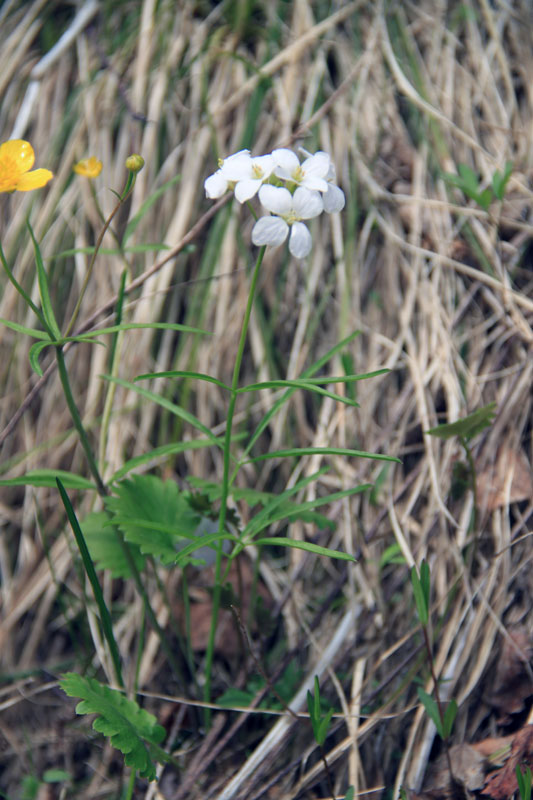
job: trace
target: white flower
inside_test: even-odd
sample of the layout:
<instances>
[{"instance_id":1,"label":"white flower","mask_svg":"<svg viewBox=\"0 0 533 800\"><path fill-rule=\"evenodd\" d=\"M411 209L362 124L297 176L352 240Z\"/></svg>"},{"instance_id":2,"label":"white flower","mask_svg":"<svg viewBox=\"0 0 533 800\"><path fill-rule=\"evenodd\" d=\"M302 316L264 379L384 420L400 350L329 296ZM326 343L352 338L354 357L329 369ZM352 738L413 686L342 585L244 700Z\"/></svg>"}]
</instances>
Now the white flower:
<instances>
[{"instance_id":1,"label":"white flower","mask_svg":"<svg viewBox=\"0 0 533 800\"><path fill-rule=\"evenodd\" d=\"M251 158L249 150L241 150L219 162L220 166L218 170L207 178L204 183L206 195L209 199L218 199L226 192L230 185L248 176L250 170Z\"/></svg>"},{"instance_id":2,"label":"white flower","mask_svg":"<svg viewBox=\"0 0 533 800\"><path fill-rule=\"evenodd\" d=\"M344 208L345 202L345 197L344 193L336 184L336 173L335 166L329 154L319 150L314 156L326 156L329 161L329 167L326 175L327 189L324 193L323 197L324 203L324 210L328 213L335 213L339 212ZM304 148L300 147L300 151L306 156L308 160L314 157Z\"/></svg>"},{"instance_id":3,"label":"white flower","mask_svg":"<svg viewBox=\"0 0 533 800\"><path fill-rule=\"evenodd\" d=\"M272 155L276 163L275 175L283 180L294 183L305 188L322 192L328 192L327 176L330 169L331 161L330 157L327 153L320 151L308 157L301 165L297 156L294 152L285 148L281 148L273 150Z\"/></svg>"},{"instance_id":4,"label":"white flower","mask_svg":"<svg viewBox=\"0 0 533 800\"><path fill-rule=\"evenodd\" d=\"M320 193L304 187L298 187L292 196L286 188L263 185L259 191L259 199L263 206L276 216L262 216L255 224L252 231L252 242L256 245L266 245L277 246L284 242L290 231L289 248L291 254L297 258L303 258L309 254L312 246L311 234L301 220L313 218L321 214L324 208L323 200Z\"/></svg>"},{"instance_id":5,"label":"white flower","mask_svg":"<svg viewBox=\"0 0 533 800\"><path fill-rule=\"evenodd\" d=\"M252 198L257 193L263 182L269 178L275 167L275 161L271 155L251 157L249 150L243 150L224 159L216 172L207 178L204 184L207 197L211 199L216 199L222 196L228 188L235 187L235 197L241 203Z\"/></svg>"}]
</instances>

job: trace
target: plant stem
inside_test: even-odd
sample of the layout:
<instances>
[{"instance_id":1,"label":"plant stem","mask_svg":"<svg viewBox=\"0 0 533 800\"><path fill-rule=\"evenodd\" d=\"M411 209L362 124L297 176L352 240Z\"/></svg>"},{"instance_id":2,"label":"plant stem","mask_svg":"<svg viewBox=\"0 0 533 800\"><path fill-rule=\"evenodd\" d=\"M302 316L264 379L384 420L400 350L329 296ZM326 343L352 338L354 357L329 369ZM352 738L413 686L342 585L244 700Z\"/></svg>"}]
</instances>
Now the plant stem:
<instances>
[{"instance_id":1,"label":"plant stem","mask_svg":"<svg viewBox=\"0 0 533 800\"><path fill-rule=\"evenodd\" d=\"M434 687L434 691L443 733L445 733L444 728L444 723L445 719L439 691L437 678L435 673L434 666L432 649L429 634L429 630L427 625L422 625L422 627L429 663L432 678ZM446 736L443 740L450 777L453 785L455 785L456 781L453 771L450 754L448 737Z\"/></svg>"},{"instance_id":2,"label":"plant stem","mask_svg":"<svg viewBox=\"0 0 533 800\"><path fill-rule=\"evenodd\" d=\"M73 422L78 434L88 462L90 470L96 483L99 494L103 496L107 495L108 491L102 479L95 459L75 401L72 393L63 351L61 346L56 346L56 357L60 379L62 384L64 394Z\"/></svg>"},{"instance_id":3,"label":"plant stem","mask_svg":"<svg viewBox=\"0 0 533 800\"><path fill-rule=\"evenodd\" d=\"M232 425L237 397L237 391L240 372L259 272L266 248L264 245L260 248L252 276L247 304L242 324L240 337L234 366L230 399L227 415L224 448L222 491L220 505L218 533L223 536L226 522L227 508L227 503L230 487L230 461L232 434ZM206 656L206 675L204 691L204 699L207 704L211 701L211 683L215 641L221 590L220 582L221 578L223 549L222 551L222 537L217 544L211 625ZM206 726L210 723L211 710L206 708Z\"/></svg>"}]
</instances>

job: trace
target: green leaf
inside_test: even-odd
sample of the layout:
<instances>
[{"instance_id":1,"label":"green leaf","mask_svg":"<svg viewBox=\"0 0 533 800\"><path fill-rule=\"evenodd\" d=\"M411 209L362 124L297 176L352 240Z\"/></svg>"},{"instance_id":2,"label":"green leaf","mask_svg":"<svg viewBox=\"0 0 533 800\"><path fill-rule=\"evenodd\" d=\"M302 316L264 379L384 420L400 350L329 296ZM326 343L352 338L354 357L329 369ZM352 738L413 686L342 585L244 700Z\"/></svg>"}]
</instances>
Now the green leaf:
<instances>
[{"instance_id":1,"label":"green leaf","mask_svg":"<svg viewBox=\"0 0 533 800\"><path fill-rule=\"evenodd\" d=\"M284 546L307 551L319 555L342 560L356 562L355 557L346 553L317 545L309 542L291 539L284 537L267 537L254 540L254 544L259 545L267 545Z\"/></svg>"},{"instance_id":2,"label":"green leaf","mask_svg":"<svg viewBox=\"0 0 533 800\"><path fill-rule=\"evenodd\" d=\"M48 279L39 247L32 228L28 219L27 224L33 244L34 248L37 271L38 283L43 315L47 326L50 339L59 340L61 336L60 329L56 320L51 301L49 292Z\"/></svg>"},{"instance_id":3,"label":"green leaf","mask_svg":"<svg viewBox=\"0 0 533 800\"><path fill-rule=\"evenodd\" d=\"M43 774L42 778L43 782L48 783L53 783L66 782L71 780L71 775L64 770L51 768L46 770Z\"/></svg>"},{"instance_id":4,"label":"green leaf","mask_svg":"<svg viewBox=\"0 0 533 800\"><path fill-rule=\"evenodd\" d=\"M344 448L324 447L325 448L315 447L307 447L305 448L294 448L270 452L250 459L246 463L253 463L264 460L276 458L299 457L306 455L338 455L348 457L357 457L396 462L401 463L400 459L391 456Z\"/></svg>"},{"instance_id":5,"label":"green leaf","mask_svg":"<svg viewBox=\"0 0 533 800\"><path fill-rule=\"evenodd\" d=\"M74 337L67 337L58 341L54 341L50 340L37 342L29 349L29 359L31 367L39 377L42 377L43 373L38 360L41 353L47 346L58 346L68 342L85 342L89 344L96 344L100 345L103 343L93 341L85 335L82 335Z\"/></svg>"},{"instance_id":6,"label":"green leaf","mask_svg":"<svg viewBox=\"0 0 533 800\"><path fill-rule=\"evenodd\" d=\"M380 558L379 564L380 570L384 569L389 564L405 564L406 562L401 550L399 544L395 542L384 550Z\"/></svg>"},{"instance_id":7,"label":"green leaf","mask_svg":"<svg viewBox=\"0 0 533 800\"><path fill-rule=\"evenodd\" d=\"M429 612L430 602L430 569L427 562L424 558L420 565L420 582L424 597L425 605Z\"/></svg>"},{"instance_id":8,"label":"green leaf","mask_svg":"<svg viewBox=\"0 0 533 800\"><path fill-rule=\"evenodd\" d=\"M515 770L519 792L521 800L531 800L532 773L529 765L525 764L523 772L521 765L517 763Z\"/></svg>"},{"instance_id":9,"label":"green leaf","mask_svg":"<svg viewBox=\"0 0 533 800\"><path fill-rule=\"evenodd\" d=\"M332 707L327 710L326 714L322 717L319 682L317 675L315 676L314 683L314 696L309 690L307 693L307 701L309 714L315 740L321 748L324 744L334 710Z\"/></svg>"},{"instance_id":10,"label":"green leaf","mask_svg":"<svg viewBox=\"0 0 533 800\"><path fill-rule=\"evenodd\" d=\"M143 389L136 384L108 375L102 375L101 377L133 391L145 398L156 403L178 417L189 423L191 426L200 431L216 446L220 447L220 439L214 436L212 432L193 415L164 397L148 390Z\"/></svg>"},{"instance_id":11,"label":"green leaf","mask_svg":"<svg viewBox=\"0 0 533 800\"><path fill-rule=\"evenodd\" d=\"M207 439L195 439L182 441L161 446L126 461L121 468L114 473L109 480L109 483L114 483L121 479L129 472L138 467L168 456L180 453L212 446L213 442ZM223 447L224 440L222 438L218 440L219 446Z\"/></svg>"},{"instance_id":12,"label":"green leaf","mask_svg":"<svg viewBox=\"0 0 533 800\"><path fill-rule=\"evenodd\" d=\"M70 500L60 479L56 478L57 486L82 559L84 568L92 588L95 600L99 610L100 620L114 666L116 678L120 685L124 686L122 675L119 650L114 635L110 613L97 577L93 562L88 549L81 529Z\"/></svg>"},{"instance_id":13,"label":"green leaf","mask_svg":"<svg viewBox=\"0 0 533 800\"><path fill-rule=\"evenodd\" d=\"M289 388L302 389L325 396L349 406L359 407L358 403L348 398L329 391L314 383L301 380L272 380L256 384L252 384L237 390L237 394L244 393L266 389L270 389Z\"/></svg>"},{"instance_id":14,"label":"green leaf","mask_svg":"<svg viewBox=\"0 0 533 800\"><path fill-rule=\"evenodd\" d=\"M478 188L479 184L479 179L477 173L467 165L461 162L458 166L458 170L460 177L463 182L463 186L471 192L476 192Z\"/></svg>"},{"instance_id":15,"label":"green leaf","mask_svg":"<svg viewBox=\"0 0 533 800\"><path fill-rule=\"evenodd\" d=\"M0 318L0 324L3 324L4 326L17 332L25 334L37 339L49 341L49 337L48 334L42 331L24 326L6 319Z\"/></svg>"},{"instance_id":16,"label":"green leaf","mask_svg":"<svg viewBox=\"0 0 533 800\"><path fill-rule=\"evenodd\" d=\"M170 371L166 371L154 373L148 373L137 376L134 381L145 379L181 377L200 380L214 384L225 390L231 391L231 387L221 381L203 373L188 371Z\"/></svg>"},{"instance_id":17,"label":"green leaf","mask_svg":"<svg viewBox=\"0 0 533 800\"><path fill-rule=\"evenodd\" d=\"M415 565L411 570L411 580L418 616L422 625L427 626L429 617L428 607L426 600L425 592L423 588Z\"/></svg>"},{"instance_id":18,"label":"green leaf","mask_svg":"<svg viewBox=\"0 0 533 800\"><path fill-rule=\"evenodd\" d=\"M495 171L492 181L492 186L495 196L499 201L503 201L507 184L513 171L513 161L506 161L506 163L503 172Z\"/></svg>"},{"instance_id":19,"label":"green leaf","mask_svg":"<svg viewBox=\"0 0 533 800\"><path fill-rule=\"evenodd\" d=\"M484 429L492 424L493 419L496 414L496 402L491 403L452 423L443 424L428 430L426 434L436 436L440 438L447 439L457 436L470 440Z\"/></svg>"},{"instance_id":20,"label":"green leaf","mask_svg":"<svg viewBox=\"0 0 533 800\"><path fill-rule=\"evenodd\" d=\"M172 330L182 332L206 335L212 335L209 331L175 323L157 323L123 323L92 331L83 334L83 340L93 338L101 335L117 333L121 331L146 329L163 330Z\"/></svg>"},{"instance_id":21,"label":"green leaf","mask_svg":"<svg viewBox=\"0 0 533 800\"><path fill-rule=\"evenodd\" d=\"M28 485L38 487L56 487L56 478L59 477L66 488L73 489L96 489L96 485L87 479L72 473L62 470L40 469L38 470L33 470L17 478L5 479L0 479L0 486L21 486Z\"/></svg>"},{"instance_id":22,"label":"green leaf","mask_svg":"<svg viewBox=\"0 0 533 800\"><path fill-rule=\"evenodd\" d=\"M453 699L449 702L444 714L443 727L444 739L448 739L450 736L457 713L458 708L455 699Z\"/></svg>"},{"instance_id":23,"label":"green leaf","mask_svg":"<svg viewBox=\"0 0 533 800\"><path fill-rule=\"evenodd\" d=\"M417 690L420 701L424 707L428 715L435 725L439 736L443 739L447 738L442 734L444 733L437 703L434 698L423 690L419 686Z\"/></svg>"},{"instance_id":24,"label":"green leaf","mask_svg":"<svg viewBox=\"0 0 533 800\"><path fill-rule=\"evenodd\" d=\"M141 776L151 781L156 778L156 770L152 758L162 759L163 753L157 745L165 738L165 729L159 724L154 716L138 706L135 701L127 699L121 692L112 689L91 678L85 678L74 673L66 673L58 683L68 696L82 698L76 707L76 714L98 714L92 728L108 737L112 745L123 753L126 765L138 771Z\"/></svg>"},{"instance_id":25,"label":"green leaf","mask_svg":"<svg viewBox=\"0 0 533 800\"><path fill-rule=\"evenodd\" d=\"M344 800L354 800L355 792L354 786L350 785L347 790L344 796Z\"/></svg>"},{"instance_id":26,"label":"green leaf","mask_svg":"<svg viewBox=\"0 0 533 800\"><path fill-rule=\"evenodd\" d=\"M493 193L491 188L487 187L483 192L474 194L473 198L480 206L482 208L487 212L493 199Z\"/></svg>"},{"instance_id":27,"label":"green leaf","mask_svg":"<svg viewBox=\"0 0 533 800\"><path fill-rule=\"evenodd\" d=\"M109 515L105 512L91 512L80 524L92 559L95 563L97 569L101 570L108 569L114 578L132 578L131 568L116 534L109 527ZM137 570L141 571L145 565L145 559L138 546L130 543L129 548Z\"/></svg>"}]
</instances>

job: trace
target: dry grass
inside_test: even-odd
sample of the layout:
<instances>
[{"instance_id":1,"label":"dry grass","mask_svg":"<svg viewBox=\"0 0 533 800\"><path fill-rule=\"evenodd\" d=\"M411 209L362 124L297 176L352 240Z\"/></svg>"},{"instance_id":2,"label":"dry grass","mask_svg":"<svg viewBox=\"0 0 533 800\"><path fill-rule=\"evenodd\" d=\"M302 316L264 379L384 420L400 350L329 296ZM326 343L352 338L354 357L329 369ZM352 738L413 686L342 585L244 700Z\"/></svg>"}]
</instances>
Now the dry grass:
<instances>
[{"instance_id":1,"label":"dry grass","mask_svg":"<svg viewBox=\"0 0 533 800\"><path fill-rule=\"evenodd\" d=\"M124 157L137 150L145 159L128 212L130 220L154 190L179 172L181 181L154 204L136 230L132 242L166 242L173 257L142 252L131 256L127 316L130 321L180 320L208 328L215 336L196 339L143 332L122 339L119 375L127 380L152 369L191 369L229 381L248 285L251 218L246 208L224 206L214 218L203 195L203 180L216 167L216 156L234 152L246 141L258 153L289 142L331 152L349 203L340 217L316 220L309 263L293 264L282 247L267 253L242 378L293 377L356 327L362 330L349 349L355 372L389 368L389 375L358 384L358 412L328 400L317 406L298 394L270 426L268 447L327 445L398 455L404 464L383 471L381 462L330 458L330 471L311 492L335 491L380 478L380 491L341 501L327 512L338 523L334 535L316 541L357 555L358 565L348 568L294 551L276 561L264 555L260 574L268 589L276 633L254 642L268 673L292 659L302 673L294 694L318 672L325 693L341 711L325 749L339 796L349 783L375 797L395 797L401 784L417 790L439 744L416 695L416 674L430 691L405 564L379 565L386 548L399 541L408 559L431 562L436 629L435 668L444 681L440 691L460 704L452 743L471 743L502 731L491 698L501 687L494 669L517 626L531 637L531 407L533 290L529 215L533 163L532 14L528 2L347 3L259 3L252 15L230 25L239 3L85 3L77 13L87 15L75 36L44 57L57 33L74 27L73 9L56 2L6 3L0 11L0 139L28 138L37 152L37 165L53 168L56 178L44 192L1 197L0 238L19 281L35 295L34 265L24 228L28 211L45 256L94 243L100 226L88 183L71 177L72 162L94 152L106 165L95 185L100 205L108 214L124 181ZM57 674L89 659L105 678L108 665L94 616L86 620L87 592L55 491L29 488L2 489L1 588L1 789L10 797L20 796L21 777L60 766L74 777L78 797L117 797L117 757L74 718L73 706L55 687ZM209 733L197 729L193 708L181 703L154 633L148 632L140 667L140 689L149 693L148 705L167 726L183 771L164 770L160 784L137 791L166 798L321 797L329 790L307 725L290 718L215 712ZM39 382L29 368L27 340L1 328L1 416L4 478L39 467L86 471L53 369ZM155 405L98 378L107 371L107 350L81 345L67 358L77 397L109 477L126 459L182 435ZM498 411L494 424L475 441L474 453L482 494L478 531L471 532L472 496L450 497L452 468L462 454L459 443L426 437L422 431L495 400ZM488 183L508 159L515 165L500 223L446 185L441 175L466 162ZM104 581L130 686L133 680L142 606L132 587ZM93 324L108 321L124 264L117 256L102 254L83 304L81 318ZM54 277L56 307L72 313L87 264L86 254L48 262ZM276 491L323 465L313 456L291 468L276 463L240 474L241 484ZM213 431L224 430L225 400L214 386L201 383L178 397ZM221 641L215 673L214 696L230 686L244 687L256 668L248 652L235 654ZM220 480L221 457L204 449L156 466L160 473L184 482L189 474ZM10 284L2 288L0 317L34 325ZM276 397L264 392L257 407L239 407L236 422L257 418ZM151 600L163 626L169 625L166 605L154 584ZM179 576L163 571L171 597L179 597ZM314 538L318 531L294 523L290 536ZM100 425L106 402L114 407L107 431ZM519 709L505 730L512 733L526 718ZM77 510L86 514L95 500L79 497Z\"/></svg>"}]
</instances>

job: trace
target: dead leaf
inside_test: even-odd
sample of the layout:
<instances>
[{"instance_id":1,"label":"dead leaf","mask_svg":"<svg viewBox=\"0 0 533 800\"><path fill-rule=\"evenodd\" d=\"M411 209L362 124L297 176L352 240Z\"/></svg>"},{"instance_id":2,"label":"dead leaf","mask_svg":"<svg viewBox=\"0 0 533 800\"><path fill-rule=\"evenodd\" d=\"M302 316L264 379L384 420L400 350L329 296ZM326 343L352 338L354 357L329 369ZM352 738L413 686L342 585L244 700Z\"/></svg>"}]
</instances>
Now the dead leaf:
<instances>
[{"instance_id":1,"label":"dead leaf","mask_svg":"<svg viewBox=\"0 0 533 800\"><path fill-rule=\"evenodd\" d=\"M517 765L529 766L533 770L533 725L526 725L515 734L511 747L511 753L505 765L491 775L486 782L482 794L490 796L491 800L508 800L518 789L515 770Z\"/></svg>"},{"instance_id":2,"label":"dead leaf","mask_svg":"<svg viewBox=\"0 0 533 800\"><path fill-rule=\"evenodd\" d=\"M487 759L479 753L477 749L470 745L464 743L459 745L455 745L450 748L449 753L454 779L465 789L471 792L483 788L487 766ZM431 766L424 784L424 792L441 798L454 796L448 762L446 755L444 752Z\"/></svg>"},{"instance_id":3,"label":"dead leaf","mask_svg":"<svg viewBox=\"0 0 533 800\"><path fill-rule=\"evenodd\" d=\"M526 699L533 694L533 687L527 665L531 661L533 650L530 634L523 625L518 625L508 629L508 636L504 638L496 669L493 692L487 699L490 704L500 710L501 714L500 723L509 722L511 714L518 713L523 710Z\"/></svg>"},{"instance_id":4,"label":"dead leaf","mask_svg":"<svg viewBox=\"0 0 533 800\"><path fill-rule=\"evenodd\" d=\"M533 481L531 467L523 450L515 451L504 444L499 450L495 461L477 474L477 484L480 508L490 512L509 503L532 499L533 493Z\"/></svg>"}]
</instances>

